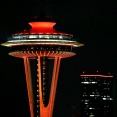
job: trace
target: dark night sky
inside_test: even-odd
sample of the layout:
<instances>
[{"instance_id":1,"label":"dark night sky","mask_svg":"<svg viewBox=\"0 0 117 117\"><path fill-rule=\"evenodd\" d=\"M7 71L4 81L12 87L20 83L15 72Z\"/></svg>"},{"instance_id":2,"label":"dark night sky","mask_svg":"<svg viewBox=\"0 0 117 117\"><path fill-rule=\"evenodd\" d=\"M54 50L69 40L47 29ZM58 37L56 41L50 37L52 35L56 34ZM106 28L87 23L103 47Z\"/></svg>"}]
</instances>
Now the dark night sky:
<instances>
[{"instance_id":1,"label":"dark night sky","mask_svg":"<svg viewBox=\"0 0 117 117\"><path fill-rule=\"evenodd\" d=\"M73 34L76 40L85 44L85 46L77 49L74 51L78 54L71 58L61 60L61 66L58 84L57 91L55 106L54 115L56 117L72 117L73 113L78 113L79 109L79 75L82 70L91 71L99 70L100 71L109 72L116 77L117 56L116 52L117 38L116 34L117 20L116 16L117 12L117 6L115 1L111 0L106 1L106 0L63 0L45 0L45 14L48 16L52 16L55 20L57 22L56 29L64 32ZM0 60L0 69L1 73L0 80L0 113L5 115L3 117L9 116L16 117L29 117L28 112L29 114L28 107L27 96L24 71L23 64L23 60L12 57L11 58L8 54L9 49L4 47L0 47L0 51L1 55ZM5 0L1 0L0 5L0 43L5 42L8 36L27 27L27 23L29 22L31 18L40 14L40 4L39 0L22 0L18 1L14 0L7 1ZM117 97L117 95L114 96Z\"/></svg>"}]
</instances>

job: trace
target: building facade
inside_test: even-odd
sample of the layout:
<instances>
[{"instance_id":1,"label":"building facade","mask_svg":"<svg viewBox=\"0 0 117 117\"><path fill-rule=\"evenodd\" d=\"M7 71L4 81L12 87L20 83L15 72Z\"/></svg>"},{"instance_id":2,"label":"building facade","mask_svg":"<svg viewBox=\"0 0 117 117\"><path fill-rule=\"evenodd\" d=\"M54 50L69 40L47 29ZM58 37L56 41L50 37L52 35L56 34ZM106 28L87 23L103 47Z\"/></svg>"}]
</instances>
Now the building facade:
<instances>
[{"instance_id":1,"label":"building facade","mask_svg":"<svg viewBox=\"0 0 117 117\"><path fill-rule=\"evenodd\" d=\"M83 117L113 117L113 76L109 74L105 75L99 73L99 72L92 74L87 74L83 72L80 76L81 83L80 81L81 86L80 89L81 87L80 97L81 101L80 106L80 116Z\"/></svg>"}]
</instances>

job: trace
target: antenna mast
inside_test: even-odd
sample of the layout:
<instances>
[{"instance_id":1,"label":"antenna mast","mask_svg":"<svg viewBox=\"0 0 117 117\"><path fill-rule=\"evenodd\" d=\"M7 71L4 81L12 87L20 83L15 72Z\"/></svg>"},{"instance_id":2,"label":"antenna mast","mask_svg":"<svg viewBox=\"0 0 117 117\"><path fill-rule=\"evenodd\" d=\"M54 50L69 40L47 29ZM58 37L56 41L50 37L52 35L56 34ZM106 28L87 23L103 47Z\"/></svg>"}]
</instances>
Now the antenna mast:
<instances>
[{"instance_id":1,"label":"antenna mast","mask_svg":"<svg viewBox=\"0 0 117 117\"><path fill-rule=\"evenodd\" d=\"M40 2L39 1L40 5L40 12L39 19L43 21L45 20L45 1L43 0L39 0Z\"/></svg>"}]
</instances>

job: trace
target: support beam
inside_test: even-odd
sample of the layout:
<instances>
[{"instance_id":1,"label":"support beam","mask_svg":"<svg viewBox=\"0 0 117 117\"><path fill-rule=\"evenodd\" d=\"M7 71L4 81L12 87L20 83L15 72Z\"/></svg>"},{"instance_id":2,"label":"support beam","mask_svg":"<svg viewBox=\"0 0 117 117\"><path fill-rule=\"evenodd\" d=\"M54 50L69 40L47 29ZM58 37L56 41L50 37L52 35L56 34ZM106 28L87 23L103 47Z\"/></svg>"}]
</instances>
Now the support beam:
<instances>
[{"instance_id":1,"label":"support beam","mask_svg":"<svg viewBox=\"0 0 117 117\"><path fill-rule=\"evenodd\" d=\"M31 117L34 117L33 106L33 98L32 85L31 74L30 67L30 63L28 58L26 57L24 57L24 64L26 79L27 89L28 93L29 103L30 113Z\"/></svg>"},{"instance_id":2,"label":"support beam","mask_svg":"<svg viewBox=\"0 0 117 117\"><path fill-rule=\"evenodd\" d=\"M55 97L57 84L59 71L60 63L60 59L61 61L60 57L55 57L54 60L54 66L53 70L52 79L50 93L49 103L48 103L47 107L44 106L42 92L42 83L41 68L41 60L39 55L38 57L38 67L39 81L39 86L40 100L40 117L52 117L53 110Z\"/></svg>"},{"instance_id":3,"label":"support beam","mask_svg":"<svg viewBox=\"0 0 117 117\"><path fill-rule=\"evenodd\" d=\"M58 77L59 73L60 65L61 58L59 57L55 57L54 63L54 67L53 71L52 80L51 87L50 94L49 107L50 105L49 109L50 107L50 112L51 112L49 117L52 117L54 104L56 92L57 85Z\"/></svg>"}]
</instances>

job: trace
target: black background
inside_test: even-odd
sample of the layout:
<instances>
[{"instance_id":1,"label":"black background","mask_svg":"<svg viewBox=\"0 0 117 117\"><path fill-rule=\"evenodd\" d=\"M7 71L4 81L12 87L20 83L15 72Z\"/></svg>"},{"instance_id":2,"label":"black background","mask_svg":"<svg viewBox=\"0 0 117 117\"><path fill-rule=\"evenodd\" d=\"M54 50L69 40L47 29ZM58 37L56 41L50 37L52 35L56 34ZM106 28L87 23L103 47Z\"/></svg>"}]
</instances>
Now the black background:
<instances>
[{"instance_id":1,"label":"black background","mask_svg":"<svg viewBox=\"0 0 117 117\"><path fill-rule=\"evenodd\" d=\"M75 39L80 42L85 44L85 47L77 48L75 51L77 55L71 58L64 59L61 61L61 65L58 84L56 98L55 103L54 114L53 112L54 117L73 117L76 113L78 117L79 117L79 99L80 89L79 76L82 71L90 72L94 72L98 69L100 73L106 73L110 72L114 77L114 81L115 86L114 90L115 106L116 108L116 81L117 51L116 53L117 38L116 33L117 25L116 21L117 9L116 1L110 0L106 1L106 0L62 0L45 0L44 7L46 16L52 16L57 23L55 27L58 30L68 33L73 34ZM9 116L16 117L29 117L29 113L27 93L25 80L25 76L23 63L22 59L15 58L8 55L9 49L1 46L0 49L0 105L0 109L1 117L5 117ZM22 0L18 1L12 0L8 1L4 0L0 0L0 43L5 42L10 35L14 33L22 30L27 27L27 23L30 22L31 18L40 14L40 9L41 5L39 0ZM115 117L117 116L115 112Z\"/></svg>"}]
</instances>

